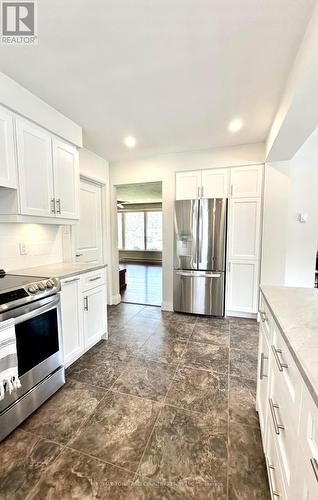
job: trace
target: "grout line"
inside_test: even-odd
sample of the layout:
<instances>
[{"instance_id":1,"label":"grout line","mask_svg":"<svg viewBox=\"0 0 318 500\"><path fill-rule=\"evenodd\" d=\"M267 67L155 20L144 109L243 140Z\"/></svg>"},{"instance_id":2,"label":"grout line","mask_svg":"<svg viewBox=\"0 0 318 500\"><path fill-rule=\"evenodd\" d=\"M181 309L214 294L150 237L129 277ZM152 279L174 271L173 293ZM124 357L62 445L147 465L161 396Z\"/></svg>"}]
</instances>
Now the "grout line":
<instances>
[{"instance_id":1,"label":"grout line","mask_svg":"<svg viewBox=\"0 0 318 500\"><path fill-rule=\"evenodd\" d=\"M229 320L229 339L228 360L228 415L227 436L227 483L226 490L227 500L229 499L229 483L230 461L230 370L231 350L230 346L231 344L231 323Z\"/></svg>"}]
</instances>

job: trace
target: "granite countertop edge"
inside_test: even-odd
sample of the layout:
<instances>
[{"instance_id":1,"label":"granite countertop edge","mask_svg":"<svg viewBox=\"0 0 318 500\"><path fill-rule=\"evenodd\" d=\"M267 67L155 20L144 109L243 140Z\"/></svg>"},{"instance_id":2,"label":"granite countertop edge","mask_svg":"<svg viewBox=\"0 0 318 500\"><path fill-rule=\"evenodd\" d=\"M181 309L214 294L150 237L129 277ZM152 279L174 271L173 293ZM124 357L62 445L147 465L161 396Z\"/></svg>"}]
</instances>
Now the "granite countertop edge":
<instances>
[{"instance_id":1,"label":"granite countertop edge","mask_svg":"<svg viewBox=\"0 0 318 500\"><path fill-rule=\"evenodd\" d=\"M310 393L317 407L318 407L318 392L311 381L311 377L304 366L297 352L297 348L293 346L292 342L288 334L281 325L281 321L278 316L266 295L266 288L284 288L282 287L271 287L267 285L261 285L260 289L266 303L286 344L300 372L304 382Z\"/></svg>"}]
</instances>

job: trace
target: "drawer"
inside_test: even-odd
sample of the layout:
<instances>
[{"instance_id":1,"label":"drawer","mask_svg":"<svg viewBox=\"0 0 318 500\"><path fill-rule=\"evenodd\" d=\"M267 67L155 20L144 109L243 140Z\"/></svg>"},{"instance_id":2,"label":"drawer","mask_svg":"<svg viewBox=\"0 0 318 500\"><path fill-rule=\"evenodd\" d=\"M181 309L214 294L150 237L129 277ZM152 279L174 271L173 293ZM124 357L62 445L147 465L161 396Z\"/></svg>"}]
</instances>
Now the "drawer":
<instances>
[{"instance_id":1,"label":"drawer","mask_svg":"<svg viewBox=\"0 0 318 500\"><path fill-rule=\"evenodd\" d=\"M289 406L286 402L286 391L282 379L276 372L275 367L271 364L270 373L270 384L268 402L268 424L269 428L268 432L272 434L274 438L282 476L284 483L286 492L288 499L295 499L296 473L297 469L296 464L296 460L298 455L297 448L298 438L297 431L292 418Z\"/></svg>"},{"instance_id":2,"label":"drawer","mask_svg":"<svg viewBox=\"0 0 318 500\"><path fill-rule=\"evenodd\" d=\"M273 321L272 315L262 294L261 294L259 311L260 315L260 327L264 332L266 336L269 343L271 342L272 325Z\"/></svg>"},{"instance_id":3,"label":"drawer","mask_svg":"<svg viewBox=\"0 0 318 500\"><path fill-rule=\"evenodd\" d=\"M281 500L287 500L281 468L277 452L275 441L275 437L271 431L270 431L268 435L267 444L266 463L270 490L272 500L276 500L278 498Z\"/></svg>"},{"instance_id":4,"label":"drawer","mask_svg":"<svg viewBox=\"0 0 318 500\"><path fill-rule=\"evenodd\" d=\"M82 291L84 292L106 283L106 273L105 268L102 268L82 275Z\"/></svg>"},{"instance_id":5,"label":"drawer","mask_svg":"<svg viewBox=\"0 0 318 500\"><path fill-rule=\"evenodd\" d=\"M316 498L318 498L318 409L309 392L304 383L303 382L302 399L300 415L299 436L300 442L303 448L306 466L311 476L315 477L316 491Z\"/></svg>"},{"instance_id":6,"label":"drawer","mask_svg":"<svg viewBox=\"0 0 318 500\"><path fill-rule=\"evenodd\" d=\"M298 428L299 415L301 398L301 394L302 380L301 375L291 354L275 322L273 322L273 335L271 347L271 363L276 367L274 371L280 382L282 392L282 396L286 405L289 406L290 415L294 422L295 427Z\"/></svg>"}]
</instances>

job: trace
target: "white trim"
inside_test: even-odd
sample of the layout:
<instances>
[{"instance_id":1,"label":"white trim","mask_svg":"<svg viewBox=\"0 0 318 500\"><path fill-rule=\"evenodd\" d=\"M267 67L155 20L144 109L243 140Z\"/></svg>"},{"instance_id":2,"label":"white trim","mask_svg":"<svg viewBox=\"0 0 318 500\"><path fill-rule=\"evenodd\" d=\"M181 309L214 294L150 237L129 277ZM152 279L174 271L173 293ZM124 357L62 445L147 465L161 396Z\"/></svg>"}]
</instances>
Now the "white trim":
<instances>
[{"instance_id":1,"label":"white trim","mask_svg":"<svg viewBox=\"0 0 318 500\"><path fill-rule=\"evenodd\" d=\"M111 304L109 305L119 305L117 304L121 303L121 295L119 294L115 295L112 295L112 296Z\"/></svg>"},{"instance_id":2,"label":"white trim","mask_svg":"<svg viewBox=\"0 0 318 500\"><path fill-rule=\"evenodd\" d=\"M169 312L173 311L173 304L169 302L163 301L161 305L161 310L164 311L169 311Z\"/></svg>"},{"instance_id":3,"label":"white trim","mask_svg":"<svg viewBox=\"0 0 318 500\"><path fill-rule=\"evenodd\" d=\"M226 317L234 317L252 319L257 319L257 314L255 313L250 313L234 311L226 311Z\"/></svg>"}]
</instances>

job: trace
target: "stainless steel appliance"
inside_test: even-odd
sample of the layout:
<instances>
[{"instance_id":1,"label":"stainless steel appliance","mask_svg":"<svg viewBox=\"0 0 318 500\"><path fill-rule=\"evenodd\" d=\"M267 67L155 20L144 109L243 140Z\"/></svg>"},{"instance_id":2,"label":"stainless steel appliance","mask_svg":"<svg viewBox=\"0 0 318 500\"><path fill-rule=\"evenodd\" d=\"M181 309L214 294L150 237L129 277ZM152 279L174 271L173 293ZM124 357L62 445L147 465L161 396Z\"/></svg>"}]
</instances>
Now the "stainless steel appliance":
<instances>
[{"instance_id":1,"label":"stainless steel appliance","mask_svg":"<svg viewBox=\"0 0 318 500\"><path fill-rule=\"evenodd\" d=\"M225 292L226 235L227 231L227 199L217 198L213 199L185 200L176 200L175 205L174 271L174 311L208 315L224 316Z\"/></svg>"},{"instance_id":2,"label":"stainless steel appliance","mask_svg":"<svg viewBox=\"0 0 318 500\"><path fill-rule=\"evenodd\" d=\"M0 441L4 438L65 383L61 334L60 301L60 283L58 279L54 278L49 279L45 278L10 275L0 271L0 322L14 317L15 324L18 366L18 370L21 386L18 390L6 395L0 403Z\"/></svg>"}]
</instances>

